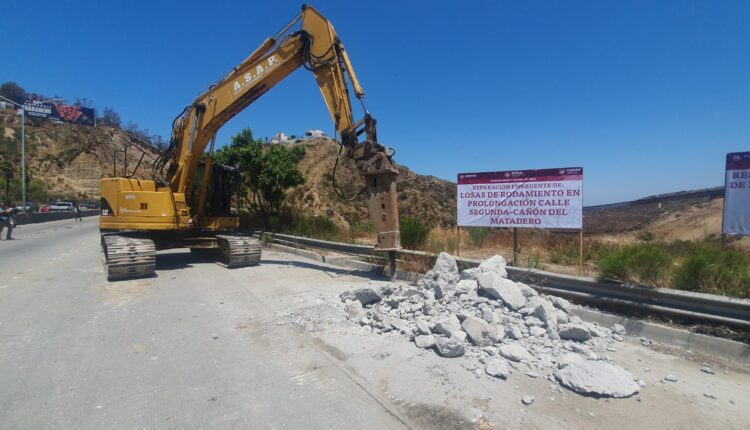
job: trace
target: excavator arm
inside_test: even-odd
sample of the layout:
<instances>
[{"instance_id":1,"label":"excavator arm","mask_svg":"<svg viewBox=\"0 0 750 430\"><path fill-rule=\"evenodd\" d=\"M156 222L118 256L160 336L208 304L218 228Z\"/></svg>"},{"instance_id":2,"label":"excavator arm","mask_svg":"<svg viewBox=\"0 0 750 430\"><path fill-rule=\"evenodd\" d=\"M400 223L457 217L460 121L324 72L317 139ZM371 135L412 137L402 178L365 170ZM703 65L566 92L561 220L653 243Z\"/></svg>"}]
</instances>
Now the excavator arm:
<instances>
[{"instance_id":1,"label":"excavator arm","mask_svg":"<svg viewBox=\"0 0 750 430\"><path fill-rule=\"evenodd\" d=\"M359 171L365 180L369 214L378 236L378 250L394 250L400 248L396 186L397 172L388 149L377 142L376 122L364 106L364 92L357 78L348 56L331 23L312 7L304 5L301 13L276 36L268 39L255 51L218 83L199 96L174 122L170 146L160 161L162 167L169 161L166 180L173 192L191 195L201 157L209 145L203 179L198 182L197 201L191 203L192 213L198 226L202 217L208 184L208 175L212 167L215 138L219 128L298 68L303 67L313 73L347 155L354 160ZM361 101L365 112L364 117L355 122L347 82L351 85L357 99ZM300 21L301 30L289 31Z\"/></svg>"}]
</instances>

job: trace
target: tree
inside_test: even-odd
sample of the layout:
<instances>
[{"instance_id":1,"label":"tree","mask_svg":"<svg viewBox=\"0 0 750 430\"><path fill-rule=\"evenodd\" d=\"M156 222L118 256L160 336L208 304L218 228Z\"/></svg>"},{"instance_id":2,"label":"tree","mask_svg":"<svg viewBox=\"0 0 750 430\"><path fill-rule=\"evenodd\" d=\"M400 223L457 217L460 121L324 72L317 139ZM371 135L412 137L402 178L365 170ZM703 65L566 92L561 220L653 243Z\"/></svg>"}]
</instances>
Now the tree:
<instances>
[{"instance_id":1,"label":"tree","mask_svg":"<svg viewBox=\"0 0 750 430\"><path fill-rule=\"evenodd\" d=\"M0 85L0 95L17 103L23 103L23 99L27 97L28 95L25 90L13 81L9 81Z\"/></svg>"},{"instance_id":2,"label":"tree","mask_svg":"<svg viewBox=\"0 0 750 430\"><path fill-rule=\"evenodd\" d=\"M82 98L76 98L74 105L77 106L87 108L93 108L94 102L93 104L93 100L84 97Z\"/></svg>"},{"instance_id":3,"label":"tree","mask_svg":"<svg viewBox=\"0 0 750 430\"><path fill-rule=\"evenodd\" d=\"M154 135L150 137L150 139L151 145L157 149L162 152L167 149L168 143L161 135Z\"/></svg>"},{"instance_id":4,"label":"tree","mask_svg":"<svg viewBox=\"0 0 750 430\"><path fill-rule=\"evenodd\" d=\"M301 145L290 148L285 146L272 146L265 148L261 139L254 139L252 132L248 127L231 137L231 144L219 149L216 154L216 159L218 163L237 167L241 176L245 191L249 193L252 200L252 208L260 214L265 222L271 213L280 214L286 195L286 189L305 183L305 178L297 167L297 163L304 157L305 149Z\"/></svg>"},{"instance_id":5,"label":"tree","mask_svg":"<svg viewBox=\"0 0 750 430\"><path fill-rule=\"evenodd\" d=\"M121 128L121 120L120 116L113 108L109 107L105 107L102 112L102 115L98 119L98 123L101 124L119 128Z\"/></svg>"}]
</instances>

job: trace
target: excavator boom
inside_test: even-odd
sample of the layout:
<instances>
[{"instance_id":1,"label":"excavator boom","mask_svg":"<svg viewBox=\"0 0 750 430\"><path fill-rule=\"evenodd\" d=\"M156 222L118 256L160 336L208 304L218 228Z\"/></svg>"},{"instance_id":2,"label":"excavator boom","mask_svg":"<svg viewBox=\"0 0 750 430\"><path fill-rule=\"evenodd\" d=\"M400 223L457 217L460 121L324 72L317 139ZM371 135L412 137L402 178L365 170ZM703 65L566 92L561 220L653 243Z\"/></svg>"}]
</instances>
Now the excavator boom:
<instances>
[{"instance_id":1,"label":"excavator boom","mask_svg":"<svg viewBox=\"0 0 750 430\"><path fill-rule=\"evenodd\" d=\"M351 84L357 98L363 102L364 93L345 50L332 24L313 8L305 5L301 13L278 35L267 40L223 79L197 98L175 122L170 149L164 160L170 163L166 180L174 193L194 194L192 188L201 158L207 146L211 144L205 174L213 163L213 141L219 128L298 68L304 67L313 73L333 122L349 157L353 158L365 181L371 220L378 234L378 248L385 250L399 249L400 245L396 199L396 170L388 150L377 142L376 122L365 109L365 117L355 123L347 83ZM188 202L199 226L203 212L208 181L200 180L197 201ZM293 32L289 31L296 22L301 22L301 29Z\"/></svg>"}]
</instances>

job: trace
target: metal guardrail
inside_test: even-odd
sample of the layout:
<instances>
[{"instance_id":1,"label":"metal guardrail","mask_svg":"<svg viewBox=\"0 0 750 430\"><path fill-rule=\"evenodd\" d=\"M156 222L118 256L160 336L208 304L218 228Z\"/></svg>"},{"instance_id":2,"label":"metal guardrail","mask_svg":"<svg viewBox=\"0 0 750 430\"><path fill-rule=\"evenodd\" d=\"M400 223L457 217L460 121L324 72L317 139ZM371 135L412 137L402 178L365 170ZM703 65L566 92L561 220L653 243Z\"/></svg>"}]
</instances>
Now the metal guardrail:
<instances>
[{"instance_id":1,"label":"metal guardrail","mask_svg":"<svg viewBox=\"0 0 750 430\"><path fill-rule=\"evenodd\" d=\"M21 225L44 222L75 218L75 211L64 211L62 212L32 212L24 214L20 213L15 215L15 221L16 225ZM97 208L97 210L81 210L81 217L99 216L100 212Z\"/></svg>"},{"instance_id":2,"label":"metal guardrail","mask_svg":"<svg viewBox=\"0 0 750 430\"><path fill-rule=\"evenodd\" d=\"M611 282L601 281L594 278L562 275L539 270L508 267L509 277L515 281L527 283L539 291L568 298L578 302L615 306L646 311L694 320L716 323L745 328L750 328L750 300L660 288L655 288ZM263 233L271 237L274 242L289 246L320 249L357 256L376 256L377 251L371 246L340 243L282 234ZM477 267L481 260L456 257L457 262L463 267ZM413 255L434 258L438 255L420 251L401 250L398 255Z\"/></svg>"}]
</instances>

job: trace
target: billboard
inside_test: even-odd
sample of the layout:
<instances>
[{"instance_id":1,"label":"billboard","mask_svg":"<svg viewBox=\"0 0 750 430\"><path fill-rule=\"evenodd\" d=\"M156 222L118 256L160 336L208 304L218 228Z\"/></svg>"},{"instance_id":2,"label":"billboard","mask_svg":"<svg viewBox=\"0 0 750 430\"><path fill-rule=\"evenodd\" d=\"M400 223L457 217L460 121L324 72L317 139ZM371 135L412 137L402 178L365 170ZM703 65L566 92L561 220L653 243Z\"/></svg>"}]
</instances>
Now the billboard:
<instances>
[{"instance_id":1,"label":"billboard","mask_svg":"<svg viewBox=\"0 0 750 430\"><path fill-rule=\"evenodd\" d=\"M74 105L60 104L29 99L25 99L23 104L26 115L31 116L84 125L94 125L95 121L95 110Z\"/></svg>"},{"instance_id":2,"label":"billboard","mask_svg":"<svg viewBox=\"0 0 750 430\"><path fill-rule=\"evenodd\" d=\"M726 159L725 186L725 194L722 233L730 235L750 235L750 152L742 152L740 153L728 153Z\"/></svg>"},{"instance_id":3,"label":"billboard","mask_svg":"<svg viewBox=\"0 0 750 430\"><path fill-rule=\"evenodd\" d=\"M583 171L581 167L567 168L473 173L459 173L457 181L457 224L461 226L515 227L527 228L582 229L582 201Z\"/></svg>"}]
</instances>

